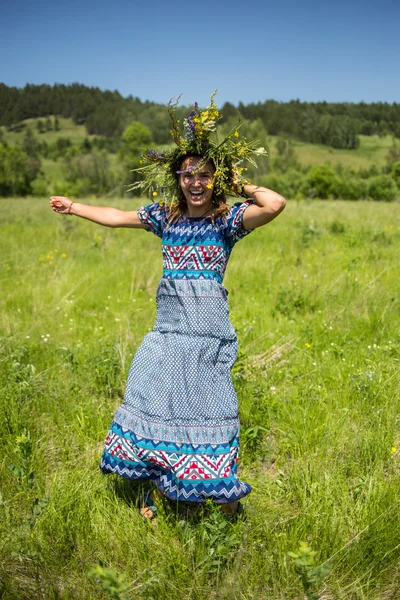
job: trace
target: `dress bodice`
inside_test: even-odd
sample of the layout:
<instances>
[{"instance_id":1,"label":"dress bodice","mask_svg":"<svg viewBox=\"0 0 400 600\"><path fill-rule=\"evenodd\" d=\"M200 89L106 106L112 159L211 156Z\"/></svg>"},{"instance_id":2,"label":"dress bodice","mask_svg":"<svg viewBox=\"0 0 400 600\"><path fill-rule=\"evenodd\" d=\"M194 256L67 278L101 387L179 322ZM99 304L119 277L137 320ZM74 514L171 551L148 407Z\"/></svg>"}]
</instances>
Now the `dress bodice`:
<instances>
[{"instance_id":1,"label":"dress bodice","mask_svg":"<svg viewBox=\"0 0 400 600\"><path fill-rule=\"evenodd\" d=\"M182 217L174 223L169 222L166 209L157 203L141 207L138 212L139 217L147 229L162 239L163 268L163 278L170 279L213 279L222 283L226 267L230 254L235 243L252 231L243 228L243 215L245 210L253 201L238 202L231 208L226 218L216 218L213 223L211 217Z\"/></svg>"}]
</instances>

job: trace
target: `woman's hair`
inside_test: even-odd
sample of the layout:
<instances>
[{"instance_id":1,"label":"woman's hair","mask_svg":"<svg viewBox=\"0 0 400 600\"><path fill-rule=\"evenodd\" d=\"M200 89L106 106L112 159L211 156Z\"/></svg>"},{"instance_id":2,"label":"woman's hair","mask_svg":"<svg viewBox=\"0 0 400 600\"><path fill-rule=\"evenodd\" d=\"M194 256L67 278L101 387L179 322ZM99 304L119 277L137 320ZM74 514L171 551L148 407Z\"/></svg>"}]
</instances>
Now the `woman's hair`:
<instances>
[{"instance_id":1,"label":"woman's hair","mask_svg":"<svg viewBox=\"0 0 400 600\"><path fill-rule=\"evenodd\" d=\"M176 178L177 184L177 198L178 202L173 205L170 210L169 219L170 223L172 223L179 219L187 211L187 202L180 185L179 178L179 171L181 170L183 162L188 158L197 158L204 159L201 155L193 153L193 154L188 153L184 156L179 156L171 165L171 174ZM213 190L211 216L212 220L219 217L226 218L227 215L230 209L228 205L227 205L225 193L216 194ZM213 161L209 159L205 161L211 163L215 171L215 166Z\"/></svg>"}]
</instances>

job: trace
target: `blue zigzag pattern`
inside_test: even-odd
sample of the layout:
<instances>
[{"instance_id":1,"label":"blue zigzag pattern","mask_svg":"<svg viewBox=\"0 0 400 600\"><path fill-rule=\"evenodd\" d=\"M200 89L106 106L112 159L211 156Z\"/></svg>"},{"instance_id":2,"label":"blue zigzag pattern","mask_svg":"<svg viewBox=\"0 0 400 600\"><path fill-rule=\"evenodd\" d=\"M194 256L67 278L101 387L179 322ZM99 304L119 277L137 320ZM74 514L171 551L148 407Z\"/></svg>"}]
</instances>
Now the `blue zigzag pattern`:
<instances>
[{"instance_id":1,"label":"blue zigzag pattern","mask_svg":"<svg viewBox=\"0 0 400 600\"><path fill-rule=\"evenodd\" d=\"M199 502L213 497L218 503L229 502L247 495L252 489L248 484L239 480L236 473L237 467L238 439L236 438L229 443L205 444L182 444L145 438L113 422L107 436L101 463L102 473L115 473L131 479L151 479L170 499Z\"/></svg>"},{"instance_id":2,"label":"blue zigzag pattern","mask_svg":"<svg viewBox=\"0 0 400 600\"><path fill-rule=\"evenodd\" d=\"M131 479L137 479L152 480L162 492L171 500L193 502L202 502L208 499L214 499L217 504L223 504L238 500L249 494L252 489L250 485L235 478L230 480L216 481L194 481L178 479L172 471L167 471L160 466L154 466L150 467L139 463L133 463L121 460L104 453L101 462L101 469L104 474L115 473L123 477Z\"/></svg>"}]
</instances>

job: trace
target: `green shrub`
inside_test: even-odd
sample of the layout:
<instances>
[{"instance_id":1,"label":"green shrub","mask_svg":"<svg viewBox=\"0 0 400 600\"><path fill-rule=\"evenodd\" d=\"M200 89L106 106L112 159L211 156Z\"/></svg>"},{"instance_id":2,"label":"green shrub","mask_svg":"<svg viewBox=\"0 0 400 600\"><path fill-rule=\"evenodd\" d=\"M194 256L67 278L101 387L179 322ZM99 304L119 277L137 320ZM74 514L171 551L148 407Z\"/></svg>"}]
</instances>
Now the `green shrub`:
<instances>
[{"instance_id":1,"label":"green shrub","mask_svg":"<svg viewBox=\"0 0 400 600\"><path fill-rule=\"evenodd\" d=\"M391 165L391 176L394 180L398 188L400 189L400 161L398 161Z\"/></svg>"},{"instance_id":2,"label":"green shrub","mask_svg":"<svg viewBox=\"0 0 400 600\"><path fill-rule=\"evenodd\" d=\"M334 189L337 184L337 176L333 168L329 165L313 166L308 173L307 177L308 197L312 198L317 197L323 199L329 198L332 194Z\"/></svg>"},{"instance_id":3,"label":"green shrub","mask_svg":"<svg viewBox=\"0 0 400 600\"><path fill-rule=\"evenodd\" d=\"M368 182L364 179L348 175L344 177L337 177L334 184L332 191L334 197L346 200L355 200L366 199L368 196Z\"/></svg>"},{"instance_id":4,"label":"green shrub","mask_svg":"<svg viewBox=\"0 0 400 600\"><path fill-rule=\"evenodd\" d=\"M33 196L41 197L43 196L47 196L49 191L48 188L48 182L43 178L39 177L32 182L31 187L31 192Z\"/></svg>"},{"instance_id":5,"label":"green shrub","mask_svg":"<svg viewBox=\"0 0 400 600\"><path fill-rule=\"evenodd\" d=\"M370 179L369 182L368 196L374 200L383 201L394 201L398 193L398 189L394 180L391 176L387 175L380 175Z\"/></svg>"}]
</instances>

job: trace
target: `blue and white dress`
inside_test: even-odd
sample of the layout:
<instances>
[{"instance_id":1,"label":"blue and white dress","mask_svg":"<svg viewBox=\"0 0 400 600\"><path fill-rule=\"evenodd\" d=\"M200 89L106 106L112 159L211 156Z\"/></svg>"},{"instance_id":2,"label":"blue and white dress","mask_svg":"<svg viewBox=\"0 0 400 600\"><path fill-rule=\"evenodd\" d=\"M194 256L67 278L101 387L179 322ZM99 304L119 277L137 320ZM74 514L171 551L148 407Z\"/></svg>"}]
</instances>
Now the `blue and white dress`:
<instances>
[{"instance_id":1,"label":"blue and white dress","mask_svg":"<svg viewBox=\"0 0 400 600\"><path fill-rule=\"evenodd\" d=\"M157 315L153 330L146 335L134 358L130 369L124 401L117 410L106 439L101 464L102 473L114 472L131 479L152 480L163 494L172 500L200 502L212 497L216 503L228 503L246 496L251 490L250 485L237 479L239 436L238 404L230 373L237 356L237 339L229 318L226 290L222 284L225 269L234 244L250 232L242 224L243 214L250 201L233 205L225 219L217 218L213 224L210 217L183 217L169 225L165 209L156 203L140 208L138 214L147 229L162 238L164 272L157 291Z\"/></svg>"}]
</instances>

